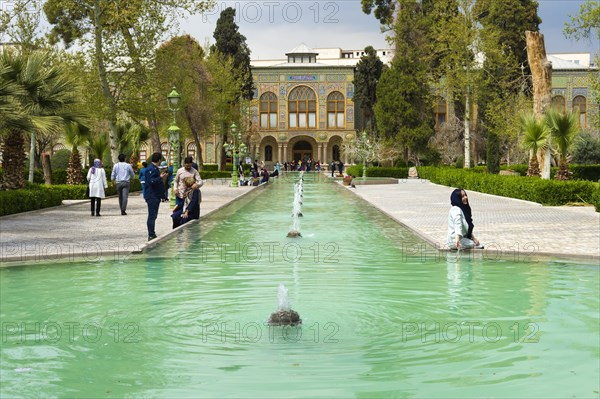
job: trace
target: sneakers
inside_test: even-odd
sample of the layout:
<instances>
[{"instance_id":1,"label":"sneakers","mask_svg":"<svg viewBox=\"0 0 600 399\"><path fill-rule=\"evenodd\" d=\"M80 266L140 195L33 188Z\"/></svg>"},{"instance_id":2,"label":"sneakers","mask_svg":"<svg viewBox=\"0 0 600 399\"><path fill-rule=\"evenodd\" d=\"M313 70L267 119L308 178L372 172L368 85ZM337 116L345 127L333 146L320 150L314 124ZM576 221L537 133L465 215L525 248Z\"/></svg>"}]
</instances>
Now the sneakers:
<instances>
[{"instance_id":1,"label":"sneakers","mask_svg":"<svg viewBox=\"0 0 600 399\"><path fill-rule=\"evenodd\" d=\"M474 246L474 249L484 249L484 245L480 243L480 244Z\"/></svg>"},{"instance_id":2,"label":"sneakers","mask_svg":"<svg viewBox=\"0 0 600 399\"><path fill-rule=\"evenodd\" d=\"M148 237L148 241L150 241L157 238L158 237L154 234L155 235L152 235Z\"/></svg>"},{"instance_id":3,"label":"sneakers","mask_svg":"<svg viewBox=\"0 0 600 399\"><path fill-rule=\"evenodd\" d=\"M121 215L126 215L128 214L124 211L121 211Z\"/></svg>"}]
</instances>

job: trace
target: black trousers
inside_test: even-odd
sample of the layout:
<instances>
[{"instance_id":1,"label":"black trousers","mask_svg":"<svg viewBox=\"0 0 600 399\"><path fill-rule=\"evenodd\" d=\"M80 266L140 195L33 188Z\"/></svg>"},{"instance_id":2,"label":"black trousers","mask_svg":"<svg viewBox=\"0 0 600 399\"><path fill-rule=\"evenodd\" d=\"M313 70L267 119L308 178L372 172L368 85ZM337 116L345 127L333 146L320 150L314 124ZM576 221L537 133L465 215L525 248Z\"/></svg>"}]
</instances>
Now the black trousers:
<instances>
[{"instance_id":1,"label":"black trousers","mask_svg":"<svg viewBox=\"0 0 600 399\"><path fill-rule=\"evenodd\" d=\"M91 214L92 216L101 214L100 213L101 205L101 198L95 197L91 197Z\"/></svg>"}]
</instances>

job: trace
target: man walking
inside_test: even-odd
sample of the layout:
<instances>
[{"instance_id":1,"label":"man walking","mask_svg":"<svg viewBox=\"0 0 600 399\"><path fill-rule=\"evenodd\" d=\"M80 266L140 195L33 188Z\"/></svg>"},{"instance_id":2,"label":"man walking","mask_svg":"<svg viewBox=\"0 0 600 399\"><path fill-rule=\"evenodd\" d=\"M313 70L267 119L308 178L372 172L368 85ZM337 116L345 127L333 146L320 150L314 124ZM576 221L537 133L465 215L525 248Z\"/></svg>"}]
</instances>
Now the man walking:
<instances>
[{"instance_id":1,"label":"man walking","mask_svg":"<svg viewBox=\"0 0 600 399\"><path fill-rule=\"evenodd\" d=\"M148 208L147 228L148 230L148 241L157 238L155 231L155 224L162 196L163 196L164 188L163 178L167 176L168 172L165 171L161 173L159 170L160 161L162 157L161 153L155 152L151 158L152 163L148 165L145 176L145 183L146 187L144 195Z\"/></svg>"},{"instance_id":2,"label":"man walking","mask_svg":"<svg viewBox=\"0 0 600 399\"><path fill-rule=\"evenodd\" d=\"M200 188L204 184L198 171L198 170L193 167L193 159L190 155L184 159L184 166L178 169L175 177L174 184L174 193L176 197L176 206L183 206L185 200L184 195L186 188L184 180L188 177L193 177L195 181L194 185L192 187L193 189Z\"/></svg>"},{"instance_id":3,"label":"man walking","mask_svg":"<svg viewBox=\"0 0 600 399\"><path fill-rule=\"evenodd\" d=\"M132 166L128 163L125 162L125 154L119 154L118 158L119 162L112 167L111 179L116 185L121 213L121 215L127 215L126 211L128 200L128 196L130 189L130 185L131 179L133 179L135 175Z\"/></svg>"}]
</instances>

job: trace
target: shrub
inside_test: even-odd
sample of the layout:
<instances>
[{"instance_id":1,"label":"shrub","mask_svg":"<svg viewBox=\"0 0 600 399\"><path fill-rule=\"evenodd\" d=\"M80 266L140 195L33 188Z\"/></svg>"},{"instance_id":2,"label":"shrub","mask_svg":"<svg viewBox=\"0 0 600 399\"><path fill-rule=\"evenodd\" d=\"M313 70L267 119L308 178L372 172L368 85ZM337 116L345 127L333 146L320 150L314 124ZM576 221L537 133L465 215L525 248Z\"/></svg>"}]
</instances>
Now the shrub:
<instances>
[{"instance_id":1,"label":"shrub","mask_svg":"<svg viewBox=\"0 0 600 399\"><path fill-rule=\"evenodd\" d=\"M575 140L572 156L572 162L578 164L600 164L600 139L594 138L591 134L586 132L587 133L581 133Z\"/></svg>"},{"instance_id":2,"label":"shrub","mask_svg":"<svg viewBox=\"0 0 600 399\"><path fill-rule=\"evenodd\" d=\"M57 151L52 155L50 159L50 163L53 169L67 169L68 167L69 159L71 155L71 151L67 149L62 149Z\"/></svg>"},{"instance_id":3,"label":"shrub","mask_svg":"<svg viewBox=\"0 0 600 399\"><path fill-rule=\"evenodd\" d=\"M508 176L489 174L479 174L457 169L445 168L419 167L419 176L435 183L453 187L459 187L480 192L531 201L547 205L562 205L572 202L593 202L592 196L595 188L595 183L586 181L561 181L515 176Z\"/></svg>"}]
</instances>

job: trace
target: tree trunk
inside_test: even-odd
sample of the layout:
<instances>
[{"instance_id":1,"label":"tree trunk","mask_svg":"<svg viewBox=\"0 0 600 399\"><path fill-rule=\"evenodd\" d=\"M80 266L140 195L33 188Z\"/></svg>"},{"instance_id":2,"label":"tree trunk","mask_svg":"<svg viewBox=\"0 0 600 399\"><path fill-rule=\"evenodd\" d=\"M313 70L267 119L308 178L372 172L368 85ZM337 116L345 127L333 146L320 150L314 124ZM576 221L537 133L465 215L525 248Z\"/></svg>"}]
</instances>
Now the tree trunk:
<instances>
[{"instance_id":1,"label":"tree trunk","mask_svg":"<svg viewBox=\"0 0 600 399\"><path fill-rule=\"evenodd\" d=\"M469 94L467 93L465 101L464 129L464 163L463 167L466 169L470 168L470 103Z\"/></svg>"},{"instance_id":2,"label":"tree trunk","mask_svg":"<svg viewBox=\"0 0 600 399\"><path fill-rule=\"evenodd\" d=\"M146 71L141 61L139 51L136 47L134 40L128 28L123 28L121 32L125 40L135 73L135 77L139 86L143 100L143 103L147 105L146 115L147 121L151 131L150 138L153 152L161 152L160 136L158 130L158 125L155 111L152 105L153 103L150 95L150 91L145 89L147 82Z\"/></svg>"},{"instance_id":3,"label":"tree trunk","mask_svg":"<svg viewBox=\"0 0 600 399\"><path fill-rule=\"evenodd\" d=\"M24 172L25 156L24 146L25 144L22 132L17 129L11 129L6 137L4 138L2 148L2 165L3 169L2 180L0 184L0 188L7 190L19 189L25 186Z\"/></svg>"},{"instance_id":4,"label":"tree trunk","mask_svg":"<svg viewBox=\"0 0 600 399\"><path fill-rule=\"evenodd\" d=\"M552 72L552 66L551 62L547 60L543 35L539 32L525 31L527 48L528 62L532 73L533 93L533 109L534 115L538 118L543 117L544 113L551 103L551 94L552 84L551 80ZM550 147L544 151L540 151L540 159L542 167L542 178L546 179L550 179Z\"/></svg>"},{"instance_id":5,"label":"tree trunk","mask_svg":"<svg viewBox=\"0 0 600 399\"><path fill-rule=\"evenodd\" d=\"M34 174L35 162L36 155L35 152L35 145L36 143L35 138L35 134L32 130L30 140L29 162L29 169L28 182L33 183Z\"/></svg>"},{"instance_id":6,"label":"tree trunk","mask_svg":"<svg viewBox=\"0 0 600 399\"><path fill-rule=\"evenodd\" d=\"M100 21L102 12L100 9L100 5L96 1L94 8L94 29L95 51L95 56L98 67L99 78L103 96L108 103L108 121L110 130L109 133L110 147L111 157L113 164L118 162L118 143L117 120L117 109L114 98L109 86L106 68L104 61L102 26Z\"/></svg>"},{"instance_id":7,"label":"tree trunk","mask_svg":"<svg viewBox=\"0 0 600 399\"><path fill-rule=\"evenodd\" d=\"M52 180L52 172L50 158L50 154L43 152L41 156L42 160L42 165L44 176L45 184L50 185L53 183Z\"/></svg>"}]
</instances>

